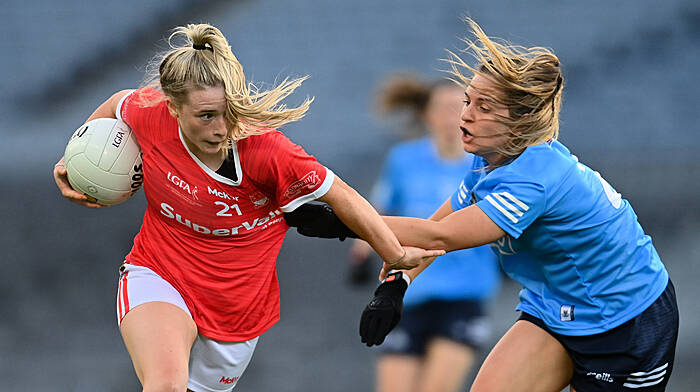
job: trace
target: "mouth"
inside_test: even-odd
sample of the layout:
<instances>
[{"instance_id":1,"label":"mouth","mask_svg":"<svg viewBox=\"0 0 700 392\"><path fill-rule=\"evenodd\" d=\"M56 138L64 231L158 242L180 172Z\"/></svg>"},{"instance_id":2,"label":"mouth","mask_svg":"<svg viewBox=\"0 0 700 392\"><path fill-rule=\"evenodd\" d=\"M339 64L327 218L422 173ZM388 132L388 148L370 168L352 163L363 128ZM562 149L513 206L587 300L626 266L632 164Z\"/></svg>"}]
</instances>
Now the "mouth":
<instances>
[{"instance_id":1,"label":"mouth","mask_svg":"<svg viewBox=\"0 0 700 392\"><path fill-rule=\"evenodd\" d=\"M460 127L461 132L462 130L463 139L466 138L472 138L473 136L473 135L469 130L464 127Z\"/></svg>"}]
</instances>

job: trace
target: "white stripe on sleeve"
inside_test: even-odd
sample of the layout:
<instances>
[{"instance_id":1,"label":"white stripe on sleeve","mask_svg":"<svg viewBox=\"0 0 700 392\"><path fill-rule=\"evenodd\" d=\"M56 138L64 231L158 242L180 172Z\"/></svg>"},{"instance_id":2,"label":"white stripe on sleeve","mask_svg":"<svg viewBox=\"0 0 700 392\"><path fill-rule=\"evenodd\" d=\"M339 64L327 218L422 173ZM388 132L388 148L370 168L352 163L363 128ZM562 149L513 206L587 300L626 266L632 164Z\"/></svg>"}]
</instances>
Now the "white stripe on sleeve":
<instances>
[{"instance_id":1,"label":"white stripe on sleeve","mask_svg":"<svg viewBox=\"0 0 700 392\"><path fill-rule=\"evenodd\" d=\"M484 198L514 223L518 223L518 219L509 212L504 208L495 200L490 196L492 195L488 195Z\"/></svg>"}]
</instances>

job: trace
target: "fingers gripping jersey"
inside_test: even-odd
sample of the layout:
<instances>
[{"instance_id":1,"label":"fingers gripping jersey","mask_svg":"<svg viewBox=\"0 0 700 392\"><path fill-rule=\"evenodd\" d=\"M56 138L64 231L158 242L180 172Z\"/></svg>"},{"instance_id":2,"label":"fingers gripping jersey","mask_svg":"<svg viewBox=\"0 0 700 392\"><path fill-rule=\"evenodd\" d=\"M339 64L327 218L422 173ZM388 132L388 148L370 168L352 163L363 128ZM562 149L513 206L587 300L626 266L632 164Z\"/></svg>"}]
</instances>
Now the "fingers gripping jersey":
<instances>
[{"instance_id":1,"label":"fingers gripping jersey","mask_svg":"<svg viewBox=\"0 0 700 392\"><path fill-rule=\"evenodd\" d=\"M607 331L637 316L659 297L667 285L668 275L650 239L643 231L632 208L600 175L581 163L558 141L529 147L518 157L508 164L489 171L484 170L485 161L479 157L450 201L455 210L475 204L508 235L492 245L500 255L503 268L512 278L523 285L518 308L539 317L554 331L566 335L588 335Z\"/></svg>"},{"instance_id":2,"label":"fingers gripping jersey","mask_svg":"<svg viewBox=\"0 0 700 392\"><path fill-rule=\"evenodd\" d=\"M206 166L187 148L175 118L170 115L164 102L147 106L163 97L158 91L148 89L135 91L124 97L118 108L118 114L132 129L142 150L145 195L148 203L142 226L126 259L133 264L148 267L174 286L183 297L202 335L222 341L245 341L260 335L279 319L279 292L275 263L287 228L281 213L325 194L333 183L334 175L300 147L292 143L281 133L275 130L234 142L233 147L237 181L221 176Z\"/></svg>"}]
</instances>

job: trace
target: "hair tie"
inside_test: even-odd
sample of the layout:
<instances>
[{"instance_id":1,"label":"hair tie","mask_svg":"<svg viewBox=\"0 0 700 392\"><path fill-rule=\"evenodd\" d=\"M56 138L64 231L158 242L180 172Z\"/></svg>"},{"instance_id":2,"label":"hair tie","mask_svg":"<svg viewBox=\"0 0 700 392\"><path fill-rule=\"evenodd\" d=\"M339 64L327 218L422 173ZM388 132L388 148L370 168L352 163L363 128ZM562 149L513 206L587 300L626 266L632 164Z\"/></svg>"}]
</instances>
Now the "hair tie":
<instances>
[{"instance_id":1,"label":"hair tie","mask_svg":"<svg viewBox=\"0 0 700 392\"><path fill-rule=\"evenodd\" d=\"M196 50L209 50L213 52L213 48L210 46L206 46L206 44L193 44L192 47Z\"/></svg>"},{"instance_id":2,"label":"hair tie","mask_svg":"<svg viewBox=\"0 0 700 392\"><path fill-rule=\"evenodd\" d=\"M555 88L554 91L553 95L557 95L555 94L560 90L563 80L561 74L557 76L557 83Z\"/></svg>"}]
</instances>

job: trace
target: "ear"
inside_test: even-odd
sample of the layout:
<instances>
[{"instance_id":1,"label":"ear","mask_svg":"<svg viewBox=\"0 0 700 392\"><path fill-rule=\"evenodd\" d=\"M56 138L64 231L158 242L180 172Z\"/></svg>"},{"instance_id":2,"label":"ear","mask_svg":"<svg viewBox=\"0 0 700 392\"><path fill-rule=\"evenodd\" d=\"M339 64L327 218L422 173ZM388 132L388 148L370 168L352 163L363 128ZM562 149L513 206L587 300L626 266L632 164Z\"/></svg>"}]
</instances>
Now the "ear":
<instances>
[{"instance_id":1,"label":"ear","mask_svg":"<svg viewBox=\"0 0 700 392\"><path fill-rule=\"evenodd\" d=\"M178 118L177 106L172 102L170 98L166 98L166 104L169 112L174 118Z\"/></svg>"}]
</instances>

